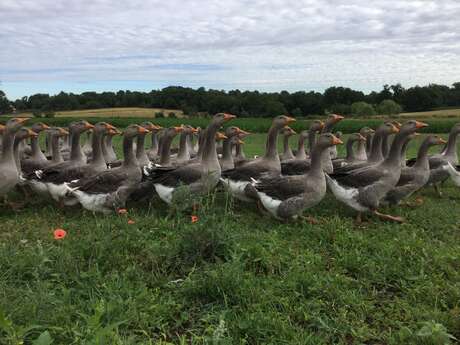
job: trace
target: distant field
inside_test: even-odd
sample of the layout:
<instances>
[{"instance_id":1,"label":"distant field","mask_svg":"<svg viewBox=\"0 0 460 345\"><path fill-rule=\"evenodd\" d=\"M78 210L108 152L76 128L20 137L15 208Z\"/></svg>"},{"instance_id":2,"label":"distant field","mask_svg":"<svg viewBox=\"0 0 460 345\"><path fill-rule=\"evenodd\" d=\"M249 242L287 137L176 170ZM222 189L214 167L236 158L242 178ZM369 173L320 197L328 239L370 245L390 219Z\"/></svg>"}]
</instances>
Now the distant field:
<instances>
[{"instance_id":1,"label":"distant field","mask_svg":"<svg viewBox=\"0 0 460 345\"><path fill-rule=\"evenodd\" d=\"M182 110L173 109L151 108L127 107L122 108L108 108L83 110L67 111L55 111L56 117L109 117L114 118L118 117L127 118L154 118L156 112L163 112L167 117L172 111L178 117L183 117L184 115ZM396 117L407 118L453 118L457 117L460 118L460 108L456 109L449 109L420 112L408 112L397 115ZM370 118L371 119L381 119L388 116L382 115L377 115ZM17 115L33 117L31 112L26 112ZM307 118L322 118L325 116L310 116ZM14 116L10 114L6 116Z\"/></svg>"},{"instance_id":2,"label":"distant field","mask_svg":"<svg viewBox=\"0 0 460 345\"><path fill-rule=\"evenodd\" d=\"M157 108L149 108L127 107L124 108L112 108L90 109L86 110L64 111L59 111L55 112L56 117L128 117L151 118L155 118L155 113L162 112L167 117L172 111L176 116L181 117L185 114L180 110ZM32 112L22 114L20 115L27 116L32 116Z\"/></svg>"},{"instance_id":3,"label":"distant field","mask_svg":"<svg viewBox=\"0 0 460 345\"><path fill-rule=\"evenodd\" d=\"M421 112L412 112L402 113L398 116L401 117L411 117L415 118L415 117L419 118L424 117L450 117L448 118L455 117L460 117L460 109L443 109L445 110L440 110Z\"/></svg>"}]
</instances>

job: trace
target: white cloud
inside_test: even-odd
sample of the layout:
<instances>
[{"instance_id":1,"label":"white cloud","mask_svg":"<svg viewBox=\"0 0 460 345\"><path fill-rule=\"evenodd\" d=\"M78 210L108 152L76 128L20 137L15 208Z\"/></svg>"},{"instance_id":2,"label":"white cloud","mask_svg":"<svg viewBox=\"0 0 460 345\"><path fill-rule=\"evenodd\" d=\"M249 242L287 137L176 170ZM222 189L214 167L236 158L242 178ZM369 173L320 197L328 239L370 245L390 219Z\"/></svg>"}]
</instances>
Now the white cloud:
<instances>
[{"instance_id":1,"label":"white cloud","mask_svg":"<svg viewBox=\"0 0 460 345\"><path fill-rule=\"evenodd\" d=\"M91 82L116 80L149 81L154 85L176 84L226 88L256 88L266 90L321 88L339 84L367 90L380 88L383 83L424 84L429 82L450 83L458 80L460 75L460 33L458 26L460 3L455 0L406 1L402 0L373 1L351 0L347 1L235 0L224 1L198 0L143 1L73 0L1 0L0 5L0 38L2 42L0 53L0 77L7 92L10 82L44 83L44 92L48 82L86 83L91 89Z\"/></svg>"}]
</instances>

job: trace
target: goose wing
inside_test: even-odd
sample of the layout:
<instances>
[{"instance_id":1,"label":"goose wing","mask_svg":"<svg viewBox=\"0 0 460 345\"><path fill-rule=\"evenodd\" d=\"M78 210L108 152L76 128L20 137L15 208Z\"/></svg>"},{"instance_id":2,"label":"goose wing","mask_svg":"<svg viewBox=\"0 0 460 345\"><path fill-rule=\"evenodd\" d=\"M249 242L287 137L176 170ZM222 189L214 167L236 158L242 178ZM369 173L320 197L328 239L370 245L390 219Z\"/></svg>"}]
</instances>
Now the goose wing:
<instances>
[{"instance_id":1,"label":"goose wing","mask_svg":"<svg viewBox=\"0 0 460 345\"><path fill-rule=\"evenodd\" d=\"M283 201L290 198L297 196L308 191L308 185L305 180L305 176L268 176L262 178L254 184L258 192L264 193L274 199Z\"/></svg>"},{"instance_id":2,"label":"goose wing","mask_svg":"<svg viewBox=\"0 0 460 345\"><path fill-rule=\"evenodd\" d=\"M310 160L300 159L295 159L286 162L282 162L281 165L281 170L283 175L298 175L305 174L310 168L311 163Z\"/></svg>"},{"instance_id":3,"label":"goose wing","mask_svg":"<svg viewBox=\"0 0 460 345\"><path fill-rule=\"evenodd\" d=\"M114 169L112 170L104 171L93 176L81 179L75 182L68 184L70 188L79 190L85 192L89 194L107 194L116 191L120 186L124 184L129 177L128 173L121 169Z\"/></svg>"},{"instance_id":4,"label":"goose wing","mask_svg":"<svg viewBox=\"0 0 460 345\"><path fill-rule=\"evenodd\" d=\"M389 171L385 169L378 168L377 166L370 166L352 170L332 174L329 176L341 184L347 186L357 188L365 187L377 182L387 175Z\"/></svg>"},{"instance_id":5,"label":"goose wing","mask_svg":"<svg viewBox=\"0 0 460 345\"><path fill-rule=\"evenodd\" d=\"M155 184L159 184L170 187L176 187L180 185L189 185L201 179L202 175L202 170L201 163L196 163L183 166L176 168L156 168L150 171L147 179L151 181Z\"/></svg>"},{"instance_id":6,"label":"goose wing","mask_svg":"<svg viewBox=\"0 0 460 345\"><path fill-rule=\"evenodd\" d=\"M233 169L225 170L227 171L222 172L222 177L225 178L236 181L251 181L251 179L257 179L268 172L270 170L260 161L252 161L245 164L237 167Z\"/></svg>"}]
</instances>

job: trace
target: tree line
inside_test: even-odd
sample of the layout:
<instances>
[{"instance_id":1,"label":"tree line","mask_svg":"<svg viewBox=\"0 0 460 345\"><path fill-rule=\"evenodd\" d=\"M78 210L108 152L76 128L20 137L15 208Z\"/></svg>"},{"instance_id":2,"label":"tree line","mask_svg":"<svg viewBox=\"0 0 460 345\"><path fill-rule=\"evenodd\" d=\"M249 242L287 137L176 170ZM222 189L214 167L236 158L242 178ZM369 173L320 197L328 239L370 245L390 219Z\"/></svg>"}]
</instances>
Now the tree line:
<instances>
[{"instance_id":1,"label":"tree line","mask_svg":"<svg viewBox=\"0 0 460 345\"><path fill-rule=\"evenodd\" d=\"M323 93L311 91L287 92L289 91L274 92L244 91L236 90L226 91L201 88L195 89L186 87L172 86L148 92L121 90L117 92L86 92L79 94L61 92L55 95L42 93L24 97L13 101L7 99L6 95L0 90L0 113L9 113L13 109L17 111L31 111L41 113L58 111L120 107L136 107L178 109L190 115L210 114L223 111L233 113L242 117L270 117L283 113L288 113L294 116L305 116L323 114L329 112L334 112L346 115L355 115L394 114L403 111L411 112L416 111L427 111L436 108L460 106L460 81L450 86L435 84L405 88L400 84L386 85L378 92L374 91L367 94L347 87L335 86L327 88Z\"/></svg>"}]
</instances>

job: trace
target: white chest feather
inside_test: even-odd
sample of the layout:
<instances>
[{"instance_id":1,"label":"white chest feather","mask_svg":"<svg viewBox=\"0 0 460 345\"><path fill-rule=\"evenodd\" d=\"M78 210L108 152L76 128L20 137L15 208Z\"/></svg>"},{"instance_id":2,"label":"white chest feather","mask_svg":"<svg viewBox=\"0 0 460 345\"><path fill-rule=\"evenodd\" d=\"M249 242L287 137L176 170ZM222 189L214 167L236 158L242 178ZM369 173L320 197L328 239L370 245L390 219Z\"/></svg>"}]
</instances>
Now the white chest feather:
<instances>
[{"instance_id":1,"label":"white chest feather","mask_svg":"<svg viewBox=\"0 0 460 345\"><path fill-rule=\"evenodd\" d=\"M54 200L58 201L65 196L68 190L68 188L65 183L61 184L47 183L46 185L48 189L48 191Z\"/></svg>"},{"instance_id":2,"label":"white chest feather","mask_svg":"<svg viewBox=\"0 0 460 345\"><path fill-rule=\"evenodd\" d=\"M445 165L444 164L442 168L448 172L453 182L456 186L460 187L460 172L459 172L453 167L451 163L449 163Z\"/></svg>"},{"instance_id":3,"label":"white chest feather","mask_svg":"<svg viewBox=\"0 0 460 345\"><path fill-rule=\"evenodd\" d=\"M74 190L72 193L78 200L83 207L88 210L96 212L110 213L111 209L107 207L107 202L108 194L88 194L78 190Z\"/></svg>"},{"instance_id":4,"label":"white chest feather","mask_svg":"<svg viewBox=\"0 0 460 345\"><path fill-rule=\"evenodd\" d=\"M221 178L221 180L233 196L238 199L244 201L249 202L252 200L245 195L245 190L246 186L251 182L245 181L238 181L225 178Z\"/></svg>"},{"instance_id":5,"label":"white chest feather","mask_svg":"<svg viewBox=\"0 0 460 345\"><path fill-rule=\"evenodd\" d=\"M265 209L271 213L274 217L277 217L277 213L279 206L280 205L282 201L280 200L274 199L262 192L258 192L258 195Z\"/></svg>"},{"instance_id":6,"label":"white chest feather","mask_svg":"<svg viewBox=\"0 0 460 345\"><path fill-rule=\"evenodd\" d=\"M154 184L155 189L160 198L165 202L169 204L173 203L172 202L173 195L174 189L173 187L169 187L161 184Z\"/></svg>"},{"instance_id":7,"label":"white chest feather","mask_svg":"<svg viewBox=\"0 0 460 345\"><path fill-rule=\"evenodd\" d=\"M342 202L354 209L361 212L368 211L368 208L360 204L358 200L359 194L359 189L355 188L348 187L346 188L342 186L336 181L331 178L326 174L328 185L336 198L337 199Z\"/></svg>"}]
</instances>

